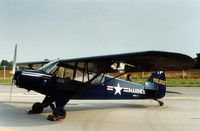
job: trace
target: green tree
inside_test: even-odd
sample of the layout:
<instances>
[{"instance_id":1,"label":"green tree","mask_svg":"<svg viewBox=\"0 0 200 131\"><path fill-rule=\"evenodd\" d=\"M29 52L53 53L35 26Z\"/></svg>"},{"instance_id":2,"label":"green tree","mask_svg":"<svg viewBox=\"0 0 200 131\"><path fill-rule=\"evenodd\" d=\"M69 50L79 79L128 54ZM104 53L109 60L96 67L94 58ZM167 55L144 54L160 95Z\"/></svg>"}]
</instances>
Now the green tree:
<instances>
[{"instance_id":1,"label":"green tree","mask_svg":"<svg viewBox=\"0 0 200 131\"><path fill-rule=\"evenodd\" d=\"M7 60L2 60L0 63L1 63L0 66L4 66L8 69L11 69L12 67L12 62L8 62Z\"/></svg>"}]
</instances>

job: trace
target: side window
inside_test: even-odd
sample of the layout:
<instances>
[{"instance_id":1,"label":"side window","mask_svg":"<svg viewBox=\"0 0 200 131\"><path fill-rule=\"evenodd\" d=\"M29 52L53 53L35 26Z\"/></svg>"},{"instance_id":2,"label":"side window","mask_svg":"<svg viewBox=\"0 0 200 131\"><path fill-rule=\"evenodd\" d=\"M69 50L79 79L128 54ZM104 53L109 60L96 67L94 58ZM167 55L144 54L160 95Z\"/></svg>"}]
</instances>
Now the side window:
<instances>
[{"instance_id":1,"label":"side window","mask_svg":"<svg viewBox=\"0 0 200 131\"><path fill-rule=\"evenodd\" d=\"M66 79L73 79L73 69L68 68L60 66L61 67L57 67L54 71L53 69L54 74L53 72L54 76L55 76L59 78Z\"/></svg>"},{"instance_id":2,"label":"side window","mask_svg":"<svg viewBox=\"0 0 200 131\"><path fill-rule=\"evenodd\" d=\"M59 68L56 73L55 76L59 78L64 78L65 68L63 67L59 67Z\"/></svg>"},{"instance_id":3,"label":"side window","mask_svg":"<svg viewBox=\"0 0 200 131\"><path fill-rule=\"evenodd\" d=\"M105 78L105 76L101 75L99 76L91 83L95 84L99 84L104 82Z\"/></svg>"},{"instance_id":4,"label":"side window","mask_svg":"<svg viewBox=\"0 0 200 131\"><path fill-rule=\"evenodd\" d=\"M73 79L73 69L67 68L65 68L64 72L64 76L63 77L67 79Z\"/></svg>"},{"instance_id":5,"label":"side window","mask_svg":"<svg viewBox=\"0 0 200 131\"><path fill-rule=\"evenodd\" d=\"M75 79L74 80L82 82L83 78L83 73L81 71L77 70L76 72Z\"/></svg>"}]
</instances>

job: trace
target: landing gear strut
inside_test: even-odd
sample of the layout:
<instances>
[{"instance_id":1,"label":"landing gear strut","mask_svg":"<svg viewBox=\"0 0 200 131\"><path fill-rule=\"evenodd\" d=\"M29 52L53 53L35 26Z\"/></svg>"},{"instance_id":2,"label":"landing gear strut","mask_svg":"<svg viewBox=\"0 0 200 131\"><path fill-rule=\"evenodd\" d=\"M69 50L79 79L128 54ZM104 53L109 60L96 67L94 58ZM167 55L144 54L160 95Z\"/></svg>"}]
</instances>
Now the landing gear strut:
<instances>
[{"instance_id":1,"label":"landing gear strut","mask_svg":"<svg viewBox=\"0 0 200 131\"><path fill-rule=\"evenodd\" d=\"M64 106L68 103L69 99L66 98L61 96L62 97L56 97L55 101L56 107L53 111L53 114L49 115L47 118L47 120L53 121L57 121L65 118L66 116L66 112L64 108Z\"/></svg>"},{"instance_id":2,"label":"landing gear strut","mask_svg":"<svg viewBox=\"0 0 200 131\"><path fill-rule=\"evenodd\" d=\"M42 103L38 102L37 102L32 105L32 109L27 110L27 113L30 114L37 114L42 113L44 108L50 106L53 111L55 108L54 104L51 104L55 101L51 98L52 97L46 96L43 101Z\"/></svg>"},{"instance_id":3,"label":"landing gear strut","mask_svg":"<svg viewBox=\"0 0 200 131\"><path fill-rule=\"evenodd\" d=\"M34 103L31 110L27 110L27 113L30 114L37 114L42 113L44 108L50 106L53 111L53 113L47 117L47 120L53 121L57 121L65 118L66 116L66 112L64 108L64 107L67 103L69 100L70 99L66 99L63 97L59 97L55 99L51 98L53 97L46 96L43 101L42 103L38 102ZM55 102L55 105L52 103Z\"/></svg>"},{"instance_id":4,"label":"landing gear strut","mask_svg":"<svg viewBox=\"0 0 200 131\"><path fill-rule=\"evenodd\" d=\"M157 99L152 99L158 102L160 106L163 106L164 104L164 102Z\"/></svg>"}]
</instances>

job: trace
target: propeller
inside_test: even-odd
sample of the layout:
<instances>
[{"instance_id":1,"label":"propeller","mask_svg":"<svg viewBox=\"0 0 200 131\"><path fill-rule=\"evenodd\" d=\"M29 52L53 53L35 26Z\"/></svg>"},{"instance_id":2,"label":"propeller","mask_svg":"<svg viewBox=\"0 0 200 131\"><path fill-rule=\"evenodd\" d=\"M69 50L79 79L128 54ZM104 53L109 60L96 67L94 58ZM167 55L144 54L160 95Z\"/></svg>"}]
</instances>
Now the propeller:
<instances>
[{"instance_id":1,"label":"propeller","mask_svg":"<svg viewBox=\"0 0 200 131\"><path fill-rule=\"evenodd\" d=\"M12 91L14 82L14 80L13 80L16 68L16 64L17 50L17 43L15 46L14 55L12 69L12 79L10 91L9 102L11 102Z\"/></svg>"}]
</instances>

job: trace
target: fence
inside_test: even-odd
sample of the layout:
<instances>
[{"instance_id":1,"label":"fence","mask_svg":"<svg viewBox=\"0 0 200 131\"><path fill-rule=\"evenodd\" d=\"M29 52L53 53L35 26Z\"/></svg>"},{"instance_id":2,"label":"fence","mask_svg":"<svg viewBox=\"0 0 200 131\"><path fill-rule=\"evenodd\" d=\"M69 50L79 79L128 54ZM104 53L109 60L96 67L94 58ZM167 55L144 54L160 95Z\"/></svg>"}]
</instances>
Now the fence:
<instances>
[{"instance_id":1,"label":"fence","mask_svg":"<svg viewBox=\"0 0 200 131\"><path fill-rule=\"evenodd\" d=\"M179 78L188 79L200 79L200 70L189 70L185 71L167 71L165 72L167 80L168 79L181 79ZM149 77L150 76L152 72L135 72L133 73L128 73L124 75L123 74L120 78L126 79L127 74L130 74L130 79L138 79L145 78L145 79ZM113 76L115 76L118 74L116 73L113 73L109 75Z\"/></svg>"},{"instance_id":2,"label":"fence","mask_svg":"<svg viewBox=\"0 0 200 131\"><path fill-rule=\"evenodd\" d=\"M4 70L0 70L0 78L4 78L5 75L5 78L11 78L12 77L11 70L5 70L5 73Z\"/></svg>"}]
</instances>

